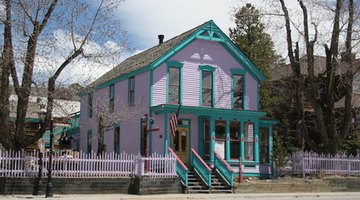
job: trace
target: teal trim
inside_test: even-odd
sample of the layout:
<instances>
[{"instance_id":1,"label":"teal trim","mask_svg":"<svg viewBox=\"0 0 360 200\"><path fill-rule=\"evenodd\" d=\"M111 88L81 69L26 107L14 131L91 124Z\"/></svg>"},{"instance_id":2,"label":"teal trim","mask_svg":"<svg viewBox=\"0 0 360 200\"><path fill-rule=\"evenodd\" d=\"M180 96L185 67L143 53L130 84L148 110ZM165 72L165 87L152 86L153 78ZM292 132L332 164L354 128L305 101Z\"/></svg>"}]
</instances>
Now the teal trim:
<instances>
[{"instance_id":1,"label":"teal trim","mask_svg":"<svg viewBox=\"0 0 360 200\"><path fill-rule=\"evenodd\" d=\"M185 187L188 187L188 175L189 171L182 166L179 162L176 162L176 171L178 176L179 176L182 183Z\"/></svg>"},{"instance_id":2,"label":"teal trim","mask_svg":"<svg viewBox=\"0 0 360 200\"><path fill-rule=\"evenodd\" d=\"M254 140L255 138L254 145L254 153L255 159L254 157L255 162L259 162L260 152L259 137L259 133L260 127L259 129L259 124L258 120L254 122L254 126L255 126L254 128L253 126L255 135Z\"/></svg>"},{"instance_id":3,"label":"teal trim","mask_svg":"<svg viewBox=\"0 0 360 200\"><path fill-rule=\"evenodd\" d=\"M236 119L240 121L250 120L253 121L258 120L258 119L266 114L266 112L255 111L249 110L235 110L218 108L204 107L203 107L182 106L181 109L181 114L190 114L200 116L209 116L217 118L219 117L223 118ZM155 112L156 115L163 114L166 112L176 112L178 105L166 104L161 104L163 105L154 106L150 108Z\"/></svg>"},{"instance_id":4,"label":"teal trim","mask_svg":"<svg viewBox=\"0 0 360 200\"><path fill-rule=\"evenodd\" d=\"M210 119L210 136L211 140L210 145L210 162L213 163L214 163L214 157L215 141L215 120L212 116Z\"/></svg>"},{"instance_id":5,"label":"teal trim","mask_svg":"<svg viewBox=\"0 0 360 200\"><path fill-rule=\"evenodd\" d=\"M234 186L234 175L235 175L232 169L233 168L229 168L225 161L220 158L219 158L217 154L215 154L214 166L216 170L217 171L221 174L224 179L231 188Z\"/></svg>"},{"instance_id":6,"label":"teal trim","mask_svg":"<svg viewBox=\"0 0 360 200\"><path fill-rule=\"evenodd\" d=\"M182 68L184 64L178 61L174 60L169 60L171 61L167 61L166 63L168 67L173 67Z\"/></svg>"},{"instance_id":7,"label":"teal trim","mask_svg":"<svg viewBox=\"0 0 360 200\"><path fill-rule=\"evenodd\" d=\"M226 132L225 149L226 147L225 154L225 160L230 160L230 125L231 121L227 120L226 121Z\"/></svg>"},{"instance_id":8,"label":"teal trim","mask_svg":"<svg viewBox=\"0 0 360 200\"><path fill-rule=\"evenodd\" d=\"M245 161L245 149L244 145L245 141L244 143L245 139L245 129L244 122L242 121L240 121L240 125L241 139L241 153L240 151L241 155L241 160L244 161Z\"/></svg>"},{"instance_id":9,"label":"teal trim","mask_svg":"<svg viewBox=\"0 0 360 200\"><path fill-rule=\"evenodd\" d=\"M232 75L236 74L245 75L246 74L246 70L237 68L232 68L234 69L230 69Z\"/></svg>"},{"instance_id":10,"label":"teal trim","mask_svg":"<svg viewBox=\"0 0 360 200\"><path fill-rule=\"evenodd\" d=\"M200 100L199 105L202 106L203 106L202 103L203 102L202 95L203 94L202 89L202 71L210 71L212 75L212 98L211 107L215 107L216 101L216 77L214 71L215 73L216 68L209 65L200 65L199 68L200 74L199 72L200 76L199 82L200 80L200 87L199 98Z\"/></svg>"},{"instance_id":11,"label":"teal trim","mask_svg":"<svg viewBox=\"0 0 360 200\"><path fill-rule=\"evenodd\" d=\"M118 77L101 84L95 87L94 90L97 90L103 88L120 81L128 78L132 76L135 76L149 70L149 69L153 69L159 66L169 58L190 44L194 40L198 38L213 41L219 42L235 59L239 62L255 77L259 80L265 80L264 76L254 64L242 53L225 33L221 31L221 29L211 20L202 25L193 33L186 38L184 38L181 42L164 54L159 58L155 60L149 65L124 75ZM209 35L208 37L200 36L204 31L208 31ZM88 91L81 94L81 96L86 94L91 91Z\"/></svg>"},{"instance_id":12,"label":"teal trim","mask_svg":"<svg viewBox=\"0 0 360 200\"><path fill-rule=\"evenodd\" d=\"M199 70L203 71L202 70L208 71L215 72L216 68L209 65L200 65L199 68Z\"/></svg>"},{"instance_id":13,"label":"teal trim","mask_svg":"<svg viewBox=\"0 0 360 200\"><path fill-rule=\"evenodd\" d=\"M166 82L166 102L169 103L169 68L173 67L175 68L179 68L179 86L180 84L179 91L179 103L183 101L183 72L182 67L183 69L183 63L176 61L166 61L167 65Z\"/></svg>"},{"instance_id":14,"label":"teal trim","mask_svg":"<svg viewBox=\"0 0 360 200\"><path fill-rule=\"evenodd\" d=\"M146 66L142 68L128 73L120 76L118 77L103 83L97 86L95 86L95 88L89 91L84 92L79 96L83 96L89 93L90 92L94 92L92 91L97 90L110 86L112 84L114 84L123 80L130 78L130 77L138 75L151 69L151 67L150 66Z\"/></svg>"},{"instance_id":15,"label":"teal trim","mask_svg":"<svg viewBox=\"0 0 360 200\"><path fill-rule=\"evenodd\" d=\"M204 118L202 117L198 117L198 145L198 152L201 157L204 158L204 147L203 142L204 144L203 140L204 142L203 133L203 122Z\"/></svg>"},{"instance_id":16,"label":"teal trim","mask_svg":"<svg viewBox=\"0 0 360 200\"><path fill-rule=\"evenodd\" d=\"M164 113L164 155L167 155L169 146L171 145L169 141L172 139L168 139L173 137L170 135L170 131L168 129L169 122L168 113Z\"/></svg>"}]
</instances>

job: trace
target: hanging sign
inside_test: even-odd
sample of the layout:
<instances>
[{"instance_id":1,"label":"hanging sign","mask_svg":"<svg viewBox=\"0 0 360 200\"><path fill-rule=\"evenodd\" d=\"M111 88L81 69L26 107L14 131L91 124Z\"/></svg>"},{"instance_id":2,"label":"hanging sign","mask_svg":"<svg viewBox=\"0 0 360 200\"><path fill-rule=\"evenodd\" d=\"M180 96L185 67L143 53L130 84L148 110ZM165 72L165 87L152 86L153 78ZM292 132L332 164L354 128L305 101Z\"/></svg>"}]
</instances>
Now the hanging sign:
<instances>
[{"instance_id":1,"label":"hanging sign","mask_svg":"<svg viewBox=\"0 0 360 200\"><path fill-rule=\"evenodd\" d=\"M225 158L225 142L223 141L215 141L215 152L216 152L221 156L224 158Z\"/></svg>"}]
</instances>

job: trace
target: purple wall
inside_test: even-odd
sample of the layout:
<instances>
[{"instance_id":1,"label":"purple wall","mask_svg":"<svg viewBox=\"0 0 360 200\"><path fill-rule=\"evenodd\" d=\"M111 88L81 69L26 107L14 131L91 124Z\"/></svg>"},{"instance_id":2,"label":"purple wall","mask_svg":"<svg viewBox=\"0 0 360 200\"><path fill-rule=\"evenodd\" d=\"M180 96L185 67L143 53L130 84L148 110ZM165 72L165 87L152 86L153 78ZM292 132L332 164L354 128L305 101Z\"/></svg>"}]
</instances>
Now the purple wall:
<instances>
[{"instance_id":1,"label":"purple wall","mask_svg":"<svg viewBox=\"0 0 360 200\"><path fill-rule=\"evenodd\" d=\"M144 114L148 112L149 86L149 72L146 72L139 75L135 76L135 106L131 107L127 107L128 97L128 79L115 83L115 110L118 110L120 114L116 118L122 122L120 122L120 152L125 150L129 153L138 153L140 148L140 119ZM88 130L92 129L93 135L92 147L95 152L97 149L97 124L96 115L98 111L98 104L108 108L109 97L109 87L106 87L94 92L93 99L93 106L94 108L93 117L89 119L87 113L87 105L88 96L86 95L81 98L81 105L80 142L80 148L82 151L86 151L87 133ZM114 128L112 126L106 130L104 139L108 152L112 152L114 148Z\"/></svg>"},{"instance_id":2,"label":"purple wall","mask_svg":"<svg viewBox=\"0 0 360 200\"><path fill-rule=\"evenodd\" d=\"M216 86L215 90L216 92L216 108L222 108L231 109L231 69L244 69L219 43L205 40L198 40L200 39L194 41L182 50L167 60L173 60L183 63L183 97L183 105L188 106L199 106L200 100L200 82L199 80L200 76L199 65L209 65L216 68L215 74ZM167 67L165 63L164 63L154 70L153 104L153 106L167 103L166 102L166 73ZM257 110L257 101L258 83L248 72L246 75L246 93L249 103L248 110Z\"/></svg>"}]
</instances>

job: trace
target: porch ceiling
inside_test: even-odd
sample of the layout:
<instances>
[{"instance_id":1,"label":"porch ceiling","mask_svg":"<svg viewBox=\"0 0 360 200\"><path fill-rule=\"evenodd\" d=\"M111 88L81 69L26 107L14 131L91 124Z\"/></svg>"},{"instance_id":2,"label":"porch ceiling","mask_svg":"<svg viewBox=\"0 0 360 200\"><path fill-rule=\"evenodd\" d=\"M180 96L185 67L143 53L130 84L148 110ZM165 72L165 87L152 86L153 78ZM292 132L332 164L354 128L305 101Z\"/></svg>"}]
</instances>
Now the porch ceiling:
<instances>
[{"instance_id":1,"label":"porch ceiling","mask_svg":"<svg viewBox=\"0 0 360 200\"><path fill-rule=\"evenodd\" d=\"M229 118L243 116L256 118L260 118L266 114L266 112L253 111L247 110L240 110L222 109L220 108L202 107L182 106L184 105L181 106L180 114L190 114L200 116L214 116L218 117L220 116L225 118ZM152 111L157 115L168 113L175 113L178 107L178 105L170 104L164 104L160 105L151 107L151 111Z\"/></svg>"}]
</instances>

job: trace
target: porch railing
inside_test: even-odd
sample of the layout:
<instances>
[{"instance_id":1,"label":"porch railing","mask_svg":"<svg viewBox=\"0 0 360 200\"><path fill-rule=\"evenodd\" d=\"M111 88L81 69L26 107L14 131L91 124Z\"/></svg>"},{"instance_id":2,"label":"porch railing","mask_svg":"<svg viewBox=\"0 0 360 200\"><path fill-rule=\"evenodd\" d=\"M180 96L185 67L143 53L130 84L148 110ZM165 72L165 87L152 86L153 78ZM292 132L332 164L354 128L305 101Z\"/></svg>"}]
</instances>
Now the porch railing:
<instances>
[{"instance_id":1,"label":"porch railing","mask_svg":"<svg viewBox=\"0 0 360 200\"><path fill-rule=\"evenodd\" d=\"M214 165L215 168L218 172L225 180L230 187L233 187L234 185L234 171L231 167L218 153L214 151L215 154Z\"/></svg>"},{"instance_id":2,"label":"porch railing","mask_svg":"<svg viewBox=\"0 0 360 200\"><path fill-rule=\"evenodd\" d=\"M176 172L178 176L179 176L181 181L183 185L187 187L188 185L188 177L189 169L187 167L180 159L176 154L171 148L168 148L168 150L176 159Z\"/></svg>"},{"instance_id":3,"label":"porch railing","mask_svg":"<svg viewBox=\"0 0 360 200\"><path fill-rule=\"evenodd\" d=\"M194 168L194 169L199 175L207 186L211 187L211 169L197 153L192 147L191 150L193 155L192 158L192 165Z\"/></svg>"}]
</instances>

